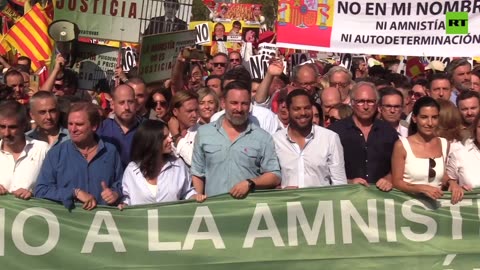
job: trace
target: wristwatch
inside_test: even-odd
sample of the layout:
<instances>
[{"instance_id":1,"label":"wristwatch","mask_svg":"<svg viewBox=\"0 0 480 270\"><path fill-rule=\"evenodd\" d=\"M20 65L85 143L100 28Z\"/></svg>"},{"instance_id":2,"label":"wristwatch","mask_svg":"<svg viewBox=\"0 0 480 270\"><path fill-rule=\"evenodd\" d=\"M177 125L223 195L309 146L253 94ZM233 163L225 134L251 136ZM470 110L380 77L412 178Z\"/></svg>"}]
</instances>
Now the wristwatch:
<instances>
[{"instance_id":1,"label":"wristwatch","mask_svg":"<svg viewBox=\"0 0 480 270\"><path fill-rule=\"evenodd\" d=\"M246 179L247 183L248 181L249 192L254 192L256 187L256 185L254 181L250 179Z\"/></svg>"}]
</instances>

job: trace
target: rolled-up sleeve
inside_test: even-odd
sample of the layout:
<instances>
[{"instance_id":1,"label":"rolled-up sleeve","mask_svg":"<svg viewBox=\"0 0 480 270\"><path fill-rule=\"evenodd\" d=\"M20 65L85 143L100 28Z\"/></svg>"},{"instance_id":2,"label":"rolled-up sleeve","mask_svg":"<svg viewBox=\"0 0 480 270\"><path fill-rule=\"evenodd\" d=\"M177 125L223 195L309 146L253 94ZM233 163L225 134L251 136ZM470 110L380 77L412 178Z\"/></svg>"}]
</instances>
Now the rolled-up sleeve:
<instances>
[{"instance_id":1,"label":"rolled-up sleeve","mask_svg":"<svg viewBox=\"0 0 480 270\"><path fill-rule=\"evenodd\" d=\"M202 135L200 129L195 138L193 152L191 170L192 175L202 178L206 177L205 176L205 171L206 163L205 154L203 150L203 146L201 140Z\"/></svg>"},{"instance_id":2,"label":"rolled-up sleeve","mask_svg":"<svg viewBox=\"0 0 480 270\"><path fill-rule=\"evenodd\" d=\"M447 174L451 179L460 180L458 171L459 171L458 157L456 156L462 151L456 151L452 153L450 153L450 155L448 157L446 169Z\"/></svg>"},{"instance_id":3,"label":"rolled-up sleeve","mask_svg":"<svg viewBox=\"0 0 480 270\"><path fill-rule=\"evenodd\" d=\"M261 160L260 169L262 174L267 172L274 173L277 177L281 178L281 174L280 167L277 155L275 150L275 146L273 138L269 135L268 137L264 142L263 146L264 144L263 156Z\"/></svg>"}]
</instances>

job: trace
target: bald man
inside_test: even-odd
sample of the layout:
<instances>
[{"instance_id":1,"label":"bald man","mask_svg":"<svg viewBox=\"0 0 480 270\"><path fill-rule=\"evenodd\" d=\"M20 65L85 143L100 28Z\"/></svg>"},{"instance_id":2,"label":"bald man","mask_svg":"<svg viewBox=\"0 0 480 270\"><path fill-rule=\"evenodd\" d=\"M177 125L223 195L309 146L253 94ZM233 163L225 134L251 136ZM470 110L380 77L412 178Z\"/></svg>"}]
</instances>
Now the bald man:
<instances>
[{"instance_id":1,"label":"bald man","mask_svg":"<svg viewBox=\"0 0 480 270\"><path fill-rule=\"evenodd\" d=\"M97 133L103 140L115 145L121 157L123 168L130 162L130 150L134 135L138 128L142 118L136 116L137 108L137 103L135 97L135 92L133 88L126 84L121 84L114 89L111 94L112 98L112 105L114 114L113 118L108 118L103 121L97 130Z\"/></svg>"},{"instance_id":2,"label":"bald man","mask_svg":"<svg viewBox=\"0 0 480 270\"><path fill-rule=\"evenodd\" d=\"M341 103L341 94L339 89L335 87L326 87L321 93L320 100L321 98L321 105L324 117L324 127L328 127L330 123L330 120L328 116L331 109L336 105Z\"/></svg>"}]
</instances>

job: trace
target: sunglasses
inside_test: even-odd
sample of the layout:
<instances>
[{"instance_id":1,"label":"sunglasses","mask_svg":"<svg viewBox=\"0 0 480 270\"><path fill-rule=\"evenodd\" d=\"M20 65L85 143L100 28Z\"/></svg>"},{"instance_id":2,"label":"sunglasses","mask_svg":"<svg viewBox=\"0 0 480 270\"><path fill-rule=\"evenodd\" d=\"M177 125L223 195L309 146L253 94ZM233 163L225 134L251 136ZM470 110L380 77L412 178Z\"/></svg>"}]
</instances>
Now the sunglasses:
<instances>
[{"instance_id":1,"label":"sunglasses","mask_svg":"<svg viewBox=\"0 0 480 270\"><path fill-rule=\"evenodd\" d=\"M331 116L326 116L325 120L331 124L332 124L339 120L339 119L336 118Z\"/></svg>"},{"instance_id":2,"label":"sunglasses","mask_svg":"<svg viewBox=\"0 0 480 270\"><path fill-rule=\"evenodd\" d=\"M418 99L424 96L425 96L425 95L419 92L415 92L412 90L411 89L408 93L409 97L413 97L412 96Z\"/></svg>"},{"instance_id":3,"label":"sunglasses","mask_svg":"<svg viewBox=\"0 0 480 270\"><path fill-rule=\"evenodd\" d=\"M428 180L429 182L433 182L436 176L436 171L434 169L436 165L436 163L434 159L430 158L429 159L429 171L428 175L429 179Z\"/></svg>"},{"instance_id":4,"label":"sunglasses","mask_svg":"<svg viewBox=\"0 0 480 270\"><path fill-rule=\"evenodd\" d=\"M153 102L157 105L160 105L162 107L167 107L168 104L167 101L162 101L164 100L160 101L155 101Z\"/></svg>"},{"instance_id":5,"label":"sunglasses","mask_svg":"<svg viewBox=\"0 0 480 270\"><path fill-rule=\"evenodd\" d=\"M213 63L214 67L225 67L226 65L226 63Z\"/></svg>"}]
</instances>

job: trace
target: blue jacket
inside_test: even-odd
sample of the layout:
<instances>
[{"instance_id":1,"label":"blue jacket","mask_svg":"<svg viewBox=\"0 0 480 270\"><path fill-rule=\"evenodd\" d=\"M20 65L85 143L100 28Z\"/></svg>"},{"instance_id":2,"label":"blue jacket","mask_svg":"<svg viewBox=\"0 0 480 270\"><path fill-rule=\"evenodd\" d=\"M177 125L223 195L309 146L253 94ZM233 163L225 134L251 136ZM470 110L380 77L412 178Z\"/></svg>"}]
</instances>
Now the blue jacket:
<instances>
[{"instance_id":1,"label":"blue jacket","mask_svg":"<svg viewBox=\"0 0 480 270\"><path fill-rule=\"evenodd\" d=\"M141 122L141 118L137 118L135 123L126 134L123 132L120 126L115 119L108 118L103 121L99 127L96 132L99 137L103 140L114 145L120 155L122 162L123 168L127 168L126 167L130 161L131 146L132 144L134 135L138 129Z\"/></svg>"},{"instance_id":2,"label":"blue jacket","mask_svg":"<svg viewBox=\"0 0 480 270\"><path fill-rule=\"evenodd\" d=\"M47 154L37 179L37 183L33 193L35 197L47 199L63 203L66 208L70 209L74 207L74 191L78 188L93 195L100 206L108 204L102 199L101 195L102 191L101 182L105 181L110 189L116 192L122 197L121 185L121 181L123 174L123 169L119 154L114 146L99 139L99 144L97 153L93 159L88 163L75 146L71 140L68 140L51 149Z\"/></svg>"}]
</instances>

